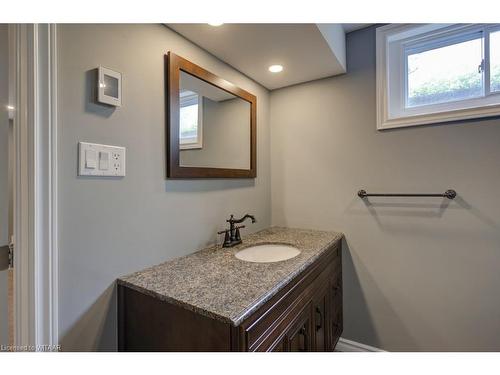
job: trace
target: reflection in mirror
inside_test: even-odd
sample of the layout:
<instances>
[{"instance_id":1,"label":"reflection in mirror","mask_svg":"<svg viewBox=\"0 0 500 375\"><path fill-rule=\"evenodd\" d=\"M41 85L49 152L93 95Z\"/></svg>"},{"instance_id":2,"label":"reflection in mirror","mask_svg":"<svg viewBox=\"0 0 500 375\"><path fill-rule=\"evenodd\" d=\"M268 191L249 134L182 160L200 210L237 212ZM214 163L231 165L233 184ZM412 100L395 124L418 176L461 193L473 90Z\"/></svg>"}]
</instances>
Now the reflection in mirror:
<instances>
[{"instance_id":1,"label":"reflection in mirror","mask_svg":"<svg viewBox=\"0 0 500 375\"><path fill-rule=\"evenodd\" d=\"M250 125L251 115L251 104L244 100L188 73L181 71L179 89L179 131L180 165L186 167L199 167L245 169L250 169L250 161L251 129Z\"/></svg>"}]
</instances>

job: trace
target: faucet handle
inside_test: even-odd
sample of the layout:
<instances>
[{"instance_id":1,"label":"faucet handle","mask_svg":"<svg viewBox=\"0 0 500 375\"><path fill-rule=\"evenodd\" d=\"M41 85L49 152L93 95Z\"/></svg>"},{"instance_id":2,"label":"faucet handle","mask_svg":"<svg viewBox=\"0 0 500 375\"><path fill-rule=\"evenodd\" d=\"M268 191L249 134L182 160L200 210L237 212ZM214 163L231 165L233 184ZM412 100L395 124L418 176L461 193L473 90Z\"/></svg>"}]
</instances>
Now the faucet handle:
<instances>
[{"instance_id":1,"label":"faucet handle","mask_svg":"<svg viewBox=\"0 0 500 375\"><path fill-rule=\"evenodd\" d=\"M218 230L217 234L225 234L224 239L223 247L231 243L231 240L230 231L228 228L227 230L219 231Z\"/></svg>"},{"instance_id":2,"label":"faucet handle","mask_svg":"<svg viewBox=\"0 0 500 375\"><path fill-rule=\"evenodd\" d=\"M245 228L245 225L240 225L242 226L236 226L235 229L235 241L241 241L240 228Z\"/></svg>"}]
</instances>

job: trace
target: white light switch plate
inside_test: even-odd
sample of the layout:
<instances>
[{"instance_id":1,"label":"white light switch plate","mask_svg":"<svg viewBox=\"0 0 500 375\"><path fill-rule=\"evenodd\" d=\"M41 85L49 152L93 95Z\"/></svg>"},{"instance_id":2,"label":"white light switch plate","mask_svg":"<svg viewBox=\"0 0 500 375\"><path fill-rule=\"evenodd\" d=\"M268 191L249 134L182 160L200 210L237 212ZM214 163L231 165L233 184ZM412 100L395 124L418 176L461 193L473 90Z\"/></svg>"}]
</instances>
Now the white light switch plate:
<instances>
[{"instance_id":1,"label":"white light switch plate","mask_svg":"<svg viewBox=\"0 0 500 375\"><path fill-rule=\"evenodd\" d=\"M83 142L79 142L79 149L78 176L117 176L121 177L125 176L125 167L126 151L125 147L121 147ZM86 160L90 158L92 160Z\"/></svg>"}]
</instances>

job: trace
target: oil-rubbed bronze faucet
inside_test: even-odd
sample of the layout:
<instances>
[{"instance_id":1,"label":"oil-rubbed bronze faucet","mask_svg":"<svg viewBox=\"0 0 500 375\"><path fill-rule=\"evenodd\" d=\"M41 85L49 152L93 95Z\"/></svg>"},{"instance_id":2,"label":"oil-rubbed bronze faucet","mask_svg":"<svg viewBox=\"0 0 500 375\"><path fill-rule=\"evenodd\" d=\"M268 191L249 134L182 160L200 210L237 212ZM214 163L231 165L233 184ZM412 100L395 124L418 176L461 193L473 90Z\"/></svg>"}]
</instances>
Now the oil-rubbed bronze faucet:
<instances>
[{"instance_id":1,"label":"oil-rubbed bronze faucet","mask_svg":"<svg viewBox=\"0 0 500 375\"><path fill-rule=\"evenodd\" d=\"M230 228L217 233L220 234L225 233L224 244L223 242L223 247L232 247L242 243L239 229L246 227L244 225L238 226L234 224L240 224L248 218L252 219L252 223L257 222L254 216L249 214L245 214L241 219L234 219L234 215L230 215L230 218L225 222L229 222Z\"/></svg>"}]
</instances>

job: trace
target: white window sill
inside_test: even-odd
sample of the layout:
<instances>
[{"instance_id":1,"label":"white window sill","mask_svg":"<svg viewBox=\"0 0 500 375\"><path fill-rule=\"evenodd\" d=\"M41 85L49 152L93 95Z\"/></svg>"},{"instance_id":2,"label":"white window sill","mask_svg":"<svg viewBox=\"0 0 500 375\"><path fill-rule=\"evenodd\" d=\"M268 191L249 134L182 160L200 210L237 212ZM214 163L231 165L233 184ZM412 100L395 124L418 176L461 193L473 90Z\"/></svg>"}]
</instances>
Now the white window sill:
<instances>
[{"instance_id":1,"label":"white window sill","mask_svg":"<svg viewBox=\"0 0 500 375\"><path fill-rule=\"evenodd\" d=\"M378 112L377 129L380 130L403 127L434 124L439 123L470 119L490 117L500 115L500 105L490 105L492 106L487 106L464 109L442 112L431 113L419 115L414 115L402 116L391 118L387 116L384 116L383 111Z\"/></svg>"}]
</instances>

